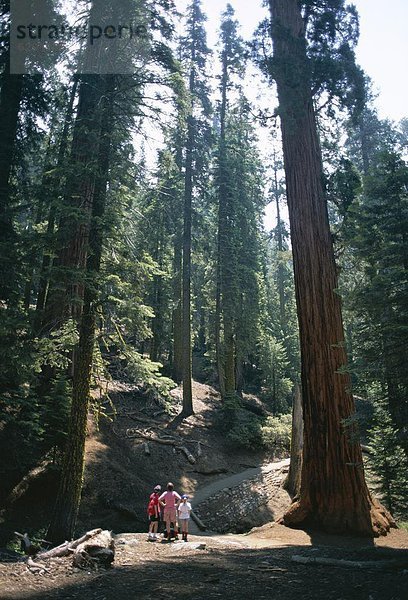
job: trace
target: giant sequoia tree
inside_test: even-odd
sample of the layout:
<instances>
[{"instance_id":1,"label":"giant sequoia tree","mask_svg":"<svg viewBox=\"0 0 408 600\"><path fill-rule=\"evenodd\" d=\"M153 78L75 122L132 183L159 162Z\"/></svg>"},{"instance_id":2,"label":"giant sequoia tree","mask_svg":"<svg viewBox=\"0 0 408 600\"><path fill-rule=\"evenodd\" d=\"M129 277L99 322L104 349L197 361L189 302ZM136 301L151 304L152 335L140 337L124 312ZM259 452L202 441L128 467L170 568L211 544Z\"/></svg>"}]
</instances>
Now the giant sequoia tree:
<instances>
[{"instance_id":1,"label":"giant sequoia tree","mask_svg":"<svg viewBox=\"0 0 408 600\"><path fill-rule=\"evenodd\" d=\"M337 292L337 278L323 182L321 153L313 105L311 61L307 53L306 30L310 16L315 11L327 30L335 35L337 11L344 10L343 2L304 3L303 10L298 0L268 0L271 16L271 33L274 47L273 76L277 83L293 253L302 365L301 372L305 433L300 496L284 516L284 522L289 525L310 524L334 531L350 531L367 535L386 533L392 523L391 516L371 497L365 482L360 444L355 438L353 427L354 405L347 371L340 301Z\"/></svg>"}]
</instances>

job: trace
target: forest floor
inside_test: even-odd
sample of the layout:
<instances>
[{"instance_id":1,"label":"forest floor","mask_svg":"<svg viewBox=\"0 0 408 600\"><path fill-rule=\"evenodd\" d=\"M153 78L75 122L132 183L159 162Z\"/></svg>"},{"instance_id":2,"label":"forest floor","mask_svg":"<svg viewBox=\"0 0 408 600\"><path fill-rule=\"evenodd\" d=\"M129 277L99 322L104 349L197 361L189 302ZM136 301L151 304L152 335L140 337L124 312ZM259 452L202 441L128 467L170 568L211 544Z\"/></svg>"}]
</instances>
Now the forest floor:
<instances>
[{"instance_id":1,"label":"forest floor","mask_svg":"<svg viewBox=\"0 0 408 600\"><path fill-rule=\"evenodd\" d=\"M77 535L96 527L113 530L115 538L115 559L111 568L88 571L73 568L71 557L46 560L47 571L37 575L28 570L25 562L0 560L0 600L43 600L60 599L131 600L141 598L160 600L174 595L181 599L236 598L278 598L282 600L314 599L319 600L405 600L408 596L408 531L400 529L378 539L354 538L290 529L271 521L286 509L290 500L284 491L278 496L270 522L247 533L221 535L217 533L190 535L189 542L151 543L147 541L145 515L146 499L153 486L172 479L179 491L188 493L196 499L267 464L285 458L277 455L244 451L231 451L219 426L219 400L214 388L194 382L195 415L178 424L127 386L118 385L111 391L117 413L113 422L103 421L98 429L90 419L86 461L86 476ZM11 530L41 532L42 519L51 508L52 479L40 475L29 487L29 491L15 502L13 509L3 514L3 524ZM303 564L291 560L298 555L308 558L326 558L361 562L362 566ZM385 568L376 562L399 559L398 569ZM176 390L173 417L180 409L180 391ZM191 464L180 447L184 447L195 456L196 463ZM257 398L247 397L253 408L262 408ZM161 442L176 439L175 445ZM145 455L147 441L150 454Z\"/></svg>"},{"instance_id":2,"label":"forest floor","mask_svg":"<svg viewBox=\"0 0 408 600\"><path fill-rule=\"evenodd\" d=\"M62 558L46 561L49 572L35 576L21 563L0 563L0 598L14 600L52 600L60 599L131 600L140 598L160 600L174 596L184 600L192 598L199 600L220 598L297 600L301 599L320 600L406 600L408 590L408 531L394 530L388 536L375 540L360 539L321 534L312 535L275 524L268 524L247 534L237 534L202 536L190 536L189 542L149 543L146 534L130 533L116 535L116 558L111 568L94 571L85 571L72 568L72 558ZM346 567L296 563L291 559L295 555L361 561L386 560L398 558L405 561L405 569L394 570L375 567L350 568Z\"/></svg>"}]
</instances>

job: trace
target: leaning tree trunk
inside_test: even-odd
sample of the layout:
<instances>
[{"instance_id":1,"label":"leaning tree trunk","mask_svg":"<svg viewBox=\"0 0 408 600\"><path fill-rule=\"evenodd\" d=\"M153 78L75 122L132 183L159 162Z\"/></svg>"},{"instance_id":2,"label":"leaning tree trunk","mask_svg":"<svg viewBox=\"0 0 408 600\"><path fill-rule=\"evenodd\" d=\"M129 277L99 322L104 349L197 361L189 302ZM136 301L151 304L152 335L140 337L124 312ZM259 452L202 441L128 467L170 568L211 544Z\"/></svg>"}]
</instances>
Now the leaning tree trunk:
<instances>
[{"instance_id":1,"label":"leaning tree trunk","mask_svg":"<svg viewBox=\"0 0 408 600\"><path fill-rule=\"evenodd\" d=\"M85 289L83 310L80 322L80 337L73 361L73 389L69 432L65 451L60 484L54 511L47 535L54 542L60 542L66 539L71 539L74 533L80 502L84 469L85 445L92 367L93 352L95 341L96 311L98 295L98 279L101 261L103 242L103 220L105 209L111 143L112 111L112 92L109 88L110 76L108 76L102 116L101 139L98 158L97 173L93 197L92 220L89 239L89 247L87 265L87 279Z\"/></svg>"},{"instance_id":2,"label":"leaning tree trunk","mask_svg":"<svg viewBox=\"0 0 408 600\"><path fill-rule=\"evenodd\" d=\"M293 394L292 423L290 457L290 465L288 475L283 486L290 495L293 498L298 495L300 488L302 461L303 433L302 402L301 390L299 384L300 383L295 383Z\"/></svg>"},{"instance_id":3,"label":"leaning tree trunk","mask_svg":"<svg viewBox=\"0 0 408 600\"><path fill-rule=\"evenodd\" d=\"M289 525L309 524L326 530L370 535L385 534L393 523L391 516L371 496L365 482L361 448L355 432L355 410L347 371L340 301L337 291L337 278L323 182L321 155L311 93L309 64L307 59L304 26L298 0L269 0L272 22L272 35L274 47L274 74L278 89L287 193L293 254L296 297L299 325L302 369L301 374L304 422L304 445L300 497L284 515L284 522Z\"/></svg>"}]
</instances>

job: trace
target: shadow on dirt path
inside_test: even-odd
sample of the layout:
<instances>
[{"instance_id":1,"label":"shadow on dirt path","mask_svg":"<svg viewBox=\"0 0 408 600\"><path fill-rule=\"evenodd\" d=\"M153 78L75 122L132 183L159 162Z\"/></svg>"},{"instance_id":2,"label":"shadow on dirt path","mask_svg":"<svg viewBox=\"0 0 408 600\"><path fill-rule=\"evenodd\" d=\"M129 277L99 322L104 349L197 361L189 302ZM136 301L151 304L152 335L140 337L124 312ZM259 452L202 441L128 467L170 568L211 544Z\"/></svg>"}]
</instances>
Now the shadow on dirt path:
<instances>
[{"instance_id":1,"label":"shadow on dirt path","mask_svg":"<svg viewBox=\"0 0 408 600\"><path fill-rule=\"evenodd\" d=\"M202 544L149 544L143 534L127 534L119 536L114 567L108 570L92 571L76 571L71 568L69 559L48 565L50 572L43 577L24 572L24 568L21 564L14 568L16 586L13 590L13 577L9 577L0 590L1 600L77 600L81 598L100 600L167 599L172 596L182 600L192 599L199 600L223 598L242 599L319 600L402 600L406 598L408 576L401 572L373 569L348 569L325 566L299 564L292 561L292 555L313 556L329 555L338 558L361 556L365 542L360 539L360 547L344 548L307 546L303 544L284 544L281 539L266 538L265 529L257 540L249 536L217 536L213 538L198 538L193 536L192 540ZM276 536L291 534L291 530L285 532L279 528L275 532ZM388 555L401 555L401 550L388 549Z\"/></svg>"}]
</instances>

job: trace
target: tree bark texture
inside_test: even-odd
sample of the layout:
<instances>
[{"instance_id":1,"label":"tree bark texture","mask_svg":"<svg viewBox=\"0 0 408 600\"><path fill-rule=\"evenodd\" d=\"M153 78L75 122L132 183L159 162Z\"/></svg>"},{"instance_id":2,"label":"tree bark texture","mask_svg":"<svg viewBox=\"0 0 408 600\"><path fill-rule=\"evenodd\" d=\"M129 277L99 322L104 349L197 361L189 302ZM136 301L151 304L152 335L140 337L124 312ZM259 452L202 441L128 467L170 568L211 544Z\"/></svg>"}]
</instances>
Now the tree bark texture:
<instances>
[{"instance_id":1,"label":"tree bark texture","mask_svg":"<svg viewBox=\"0 0 408 600\"><path fill-rule=\"evenodd\" d=\"M228 73L228 54L229 50L226 46L223 51L222 59L220 127L220 135L218 177L219 192L217 280L216 315L216 346L218 375L221 395L224 399L233 396L236 390L235 375L235 345L233 307L234 303L233 276L232 235L230 224L232 216L227 181L226 150L226 120ZM223 334L223 345L221 345L221 319Z\"/></svg>"},{"instance_id":2,"label":"tree bark texture","mask_svg":"<svg viewBox=\"0 0 408 600\"><path fill-rule=\"evenodd\" d=\"M181 236L176 232L174 243L173 270L173 291L174 307L172 317L173 341L172 369L173 373L173 379L179 384L183 378L182 343L182 247Z\"/></svg>"},{"instance_id":3,"label":"tree bark texture","mask_svg":"<svg viewBox=\"0 0 408 600\"><path fill-rule=\"evenodd\" d=\"M185 169L184 204L183 247L183 267L182 294L183 300L182 305L183 315L182 319L183 357L183 414L187 416L193 414L192 385L192 356L191 333L191 249L193 182L193 152L195 141L194 100L195 90L195 46L196 40L192 39L191 62L191 66L189 80L189 89L191 100L190 109L187 121L187 132L186 155ZM193 23L193 38L195 32Z\"/></svg>"},{"instance_id":4,"label":"tree bark texture","mask_svg":"<svg viewBox=\"0 0 408 600\"><path fill-rule=\"evenodd\" d=\"M298 0L269 0L271 15L271 30L274 47L274 75L278 89L287 193L292 243L297 308L299 324L302 368L301 372L304 424L304 441L300 499L294 503L284 517L284 522L289 525L311 525L331 531L369 535L386 533L393 522L391 516L371 496L366 485L360 444L356 434L354 401L351 394L349 377L345 370L347 360L345 350L340 301L337 291L336 271L323 182L321 154L312 100L304 27Z\"/></svg>"},{"instance_id":5,"label":"tree bark texture","mask_svg":"<svg viewBox=\"0 0 408 600\"><path fill-rule=\"evenodd\" d=\"M298 495L300 488L302 461L303 435L302 399L300 386L297 382L294 387L293 396L292 419L291 445L290 452L290 464L288 476L284 484L284 487L291 496L293 498Z\"/></svg>"},{"instance_id":6,"label":"tree bark texture","mask_svg":"<svg viewBox=\"0 0 408 600\"><path fill-rule=\"evenodd\" d=\"M65 451L60 484L53 515L47 535L53 542L60 542L66 539L71 539L74 533L80 502L84 469L85 443L90 392L93 353L95 341L96 313L96 306L98 295L98 276L100 269L103 241L103 218L105 210L111 143L112 97L108 95L110 87L107 87L102 113L100 142L92 208L92 221L89 239L87 269L87 278L85 287L83 312L80 321L80 337L78 347L74 353L73 368L73 388L69 432ZM111 81L109 76L106 81Z\"/></svg>"},{"instance_id":7,"label":"tree bark texture","mask_svg":"<svg viewBox=\"0 0 408 600\"><path fill-rule=\"evenodd\" d=\"M49 176L46 181L47 195L50 200L50 204L46 235L46 241L48 252L43 253L37 297L36 306L36 312L34 320L34 331L37 335L41 327L49 284L50 275L50 271L52 264L52 255L51 250L55 247L54 238L54 233L57 216L57 207L58 199L62 191L61 179L60 179L67 153L69 132L71 127L74 108L74 104L77 93L78 85L78 78L75 76L72 86L59 146L56 171Z\"/></svg>"},{"instance_id":8,"label":"tree bark texture","mask_svg":"<svg viewBox=\"0 0 408 600\"><path fill-rule=\"evenodd\" d=\"M98 75L85 75L80 82L78 108L74 129L67 188L57 239L57 256L54 263L51 283L44 316L44 329L58 328L68 317L79 318L82 308L87 250L93 199L97 158L95 150L98 146L100 130L100 114L99 105L102 93L102 78Z\"/></svg>"},{"instance_id":9,"label":"tree bark texture","mask_svg":"<svg viewBox=\"0 0 408 600\"><path fill-rule=\"evenodd\" d=\"M187 416L193 414L192 385L192 357L191 334L191 239L192 217L193 171L194 120L191 113L188 118L187 131L186 161L185 174L184 215L183 240L183 253L182 306L183 315L182 320L183 364L183 414ZM194 93L194 72L193 68L190 77L190 93Z\"/></svg>"},{"instance_id":10,"label":"tree bark texture","mask_svg":"<svg viewBox=\"0 0 408 600\"><path fill-rule=\"evenodd\" d=\"M6 57L6 66L1 78L0 111L0 247L2 259L2 267L0 273L0 300L10 301L15 286L14 281L16 269L15 235L10 202L10 176L13 163L19 112L23 88L23 75L9 73L9 50Z\"/></svg>"}]
</instances>

